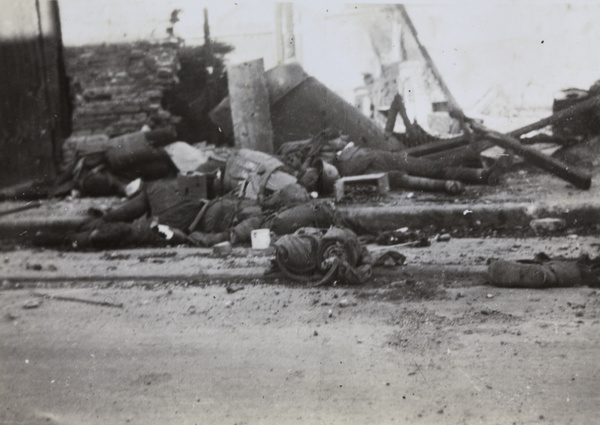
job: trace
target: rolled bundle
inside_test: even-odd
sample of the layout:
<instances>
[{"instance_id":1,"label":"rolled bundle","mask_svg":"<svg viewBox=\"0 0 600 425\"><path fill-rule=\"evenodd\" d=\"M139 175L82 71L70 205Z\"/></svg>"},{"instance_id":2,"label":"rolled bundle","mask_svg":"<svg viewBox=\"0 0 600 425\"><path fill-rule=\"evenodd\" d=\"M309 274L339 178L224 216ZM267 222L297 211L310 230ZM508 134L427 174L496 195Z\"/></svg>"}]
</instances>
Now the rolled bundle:
<instances>
[{"instance_id":1,"label":"rolled bundle","mask_svg":"<svg viewBox=\"0 0 600 425\"><path fill-rule=\"evenodd\" d=\"M110 148L107 152L106 157L112 171L119 175L126 176L133 179L139 177L146 179L156 179L165 177L175 169L169 156L162 148L144 147L140 147L133 150L129 150L122 148Z\"/></svg>"},{"instance_id":2,"label":"rolled bundle","mask_svg":"<svg viewBox=\"0 0 600 425\"><path fill-rule=\"evenodd\" d=\"M321 233L318 229L312 228L302 228L293 234L285 235L278 239L275 244L276 250L276 261L282 272L292 279L302 281L310 280L310 276L318 270L317 255Z\"/></svg>"},{"instance_id":3,"label":"rolled bundle","mask_svg":"<svg viewBox=\"0 0 600 425\"><path fill-rule=\"evenodd\" d=\"M508 261L499 260L494 262L489 266L488 271L489 280L492 285L502 287L539 288L565 287L578 286L583 284L582 276L576 261L550 261L543 263L539 263Z\"/></svg>"},{"instance_id":4,"label":"rolled bundle","mask_svg":"<svg viewBox=\"0 0 600 425\"><path fill-rule=\"evenodd\" d=\"M367 264L361 266L363 248L357 236L350 230L344 228L332 227L324 236L317 228L301 228L293 234L283 236L275 243L276 251L276 262L280 270L288 277L295 280L305 282L320 279L314 286L320 286L328 283L335 279L345 284L358 284L363 283L371 277L371 267Z\"/></svg>"}]
</instances>

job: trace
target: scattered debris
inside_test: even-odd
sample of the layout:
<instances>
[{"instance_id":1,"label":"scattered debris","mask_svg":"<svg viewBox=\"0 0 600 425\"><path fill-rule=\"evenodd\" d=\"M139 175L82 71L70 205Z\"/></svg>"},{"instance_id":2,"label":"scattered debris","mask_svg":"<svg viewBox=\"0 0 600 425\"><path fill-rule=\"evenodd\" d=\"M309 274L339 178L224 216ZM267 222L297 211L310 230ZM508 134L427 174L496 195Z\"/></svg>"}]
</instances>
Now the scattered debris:
<instances>
[{"instance_id":1,"label":"scattered debris","mask_svg":"<svg viewBox=\"0 0 600 425\"><path fill-rule=\"evenodd\" d=\"M42 301L40 300L28 300L23 304L22 308L25 309L33 309L37 308L41 305Z\"/></svg>"},{"instance_id":2,"label":"scattered debris","mask_svg":"<svg viewBox=\"0 0 600 425\"><path fill-rule=\"evenodd\" d=\"M378 193L381 195L385 195L389 190L389 183L387 173L377 173L375 174L370 174L345 177L338 180L335 184L335 200L339 202L344 198L344 193L346 185L361 185L374 184L377 188Z\"/></svg>"},{"instance_id":3,"label":"scattered debris","mask_svg":"<svg viewBox=\"0 0 600 425\"><path fill-rule=\"evenodd\" d=\"M244 286L237 286L229 285L226 287L226 291L228 294L232 294L245 289Z\"/></svg>"},{"instance_id":4,"label":"scattered debris","mask_svg":"<svg viewBox=\"0 0 600 425\"><path fill-rule=\"evenodd\" d=\"M25 205L8 209L0 211L0 216L3 216L12 214L16 213L35 208L39 208L42 204L40 200L34 200L36 201L31 201L29 202Z\"/></svg>"},{"instance_id":5,"label":"scattered debris","mask_svg":"<svg viewBox=\"0 0 600 425\"><path fill-rule=\"evenodd\" d=\"M93 300L67 296L54 295L50 295L41 293L34 293L31 295L42 298L62 301L75 302L108 307L123 308L123 303L115 303L111 301L108 301L109 298L102 301Z\"/></svg>"},{"instance_id":6,"label":"scattered debris","mask_svg":"<svg viewBox=\"0 0 600 425\"><path fill-rule=\"evenodd\" d=\"M268 248L271 244L271 240L270 229L255 229L251 231L251 235L252 249L263 250Z\"/></svg>"},{"instance_id":7,"label":"scattered debris","mask_svg":"<svg viewBox=\"0 0 600 425\"><path fill-rule=\"evenodd\" d=\"M564 219L556 218L543 218L541 219L535 219L530 222L530 227L536 234L553 233L563 229L566 227L566 223Z\"/></svg>"},{"instance_id":8,"label":"scattered debris","mask_svg":"<svg viewBox=\"0 0 600 425\"><path fill-rule=\"evenodd\" d=\"M131 255L129 254L123 254L114 252L108 253L110 252L106 252L102 255L101 259L105 260L114 261L126 260L130 259ZM140 261L142 261L141 258Z\"/></svg>"},{"instance_id":9,"label":"scattered debris","mask_svg":"<svg viewBox=\"0 0 600 425\"><path fill-rule=\"evenodd\" d=\"M230 242L226 241L214 245L213 248L213 254L217 256L226 256L232 253L232 246Z\"/></svg>"},{"instance_id":10,"label":"scattered debris","mask_svg":"<svg viewBox=\"0 0 600 425\"><path fill-rule=\"evenodd\" d=\"M141 262L146 262L147 260L160 259L167 259L172 258L177 256L177 252L173 251L168 251L164 252L156 252L147 254L143 254L139 256L138 257L138 261Z\"/></svg>"},{"instance_id":11,"label":"scattered debris","mask_svg":"<svg viewBox=\"0 0 600 425\"><path fill-rule=\"evenodd\" d=\"M436 241L441 242L447 242L451 240L451 235L447 233L444 233L436 236Z\"/></svg>"}]
</instances>

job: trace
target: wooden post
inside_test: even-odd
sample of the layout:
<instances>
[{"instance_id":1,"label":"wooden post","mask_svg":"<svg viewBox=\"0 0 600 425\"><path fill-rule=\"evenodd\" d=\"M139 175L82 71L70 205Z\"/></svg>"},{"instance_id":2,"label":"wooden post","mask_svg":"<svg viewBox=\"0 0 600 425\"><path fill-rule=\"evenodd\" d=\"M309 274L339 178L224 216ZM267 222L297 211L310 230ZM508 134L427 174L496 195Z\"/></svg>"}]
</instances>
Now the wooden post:
<instances>
[{"instance_id":1,"label":"wooden post","mask_svg":"<svg viewBox=\"0 0 600 425\"><path fill-rule=\"evenodd\" d=\"M294 59L296 56L296 49L295 47L296 43L294 29L294 24L293 3L283 3L283 9L285 18L284 37L284 61Z\"/></svg>"},{"instance_id":2,"label":"wooden post","mask_svg":"<svg viewBox=\"0 0 600 425\"><path fill-rule=\"evenodd\" d=\"M294 29L294 22L293 3L275 3L275 38L277 62L278 64L282 64L296 57L296 43Z\"/></svg>"},{"instance_id":3,"label":"wooden post","mask_svg":"<svg viewBox=\"0 0 600 425\"><path fill-rule=\"evenodd\" d=\"M264 70L263 58L235 65L228 66L228 83L235 143L235 147L251 149L271 154L274 152L273 135L271 119L269 98Z\"/></svg>"},{"instance_id":4,"label":"wooden post","mask_svg":"<svg viewBox=\"0 0 600 425\"><path fill-rule=\"evenodd\" d=\"M276 52L277 64L282 64L284 61L284 56L283 33L283 28L282 3L275 3L275 44Z\"/></svg>"},{"instance_id":5,"label":"wooden post","mask_svg":"<svg viewBox=\"0 0 600 425\"><path fill-rule=\"evenodd\" d=\"M217 92L215 70L215 61L213 49L213 45L210 34L210 27L209 22L208 9L204 7L203 12L204 23L203 27L204 31L204 53L206 76L206 83L205 110L208 111L212 110L217 104L216 97ZM207 137L210 144L217 144L219 139L219 134L217 126L207 126Z\"/></svg>"}]
</instances>

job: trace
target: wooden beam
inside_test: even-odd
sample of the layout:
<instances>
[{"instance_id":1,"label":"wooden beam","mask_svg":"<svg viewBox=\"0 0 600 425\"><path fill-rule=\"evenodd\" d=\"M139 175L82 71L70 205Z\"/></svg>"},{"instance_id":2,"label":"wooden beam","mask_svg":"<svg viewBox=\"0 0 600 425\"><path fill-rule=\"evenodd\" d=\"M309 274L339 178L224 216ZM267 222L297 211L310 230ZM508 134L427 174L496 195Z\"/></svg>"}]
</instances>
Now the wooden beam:
<instances>
[{"instance_id":1,"label":"wooden beam","mask_svg":"<svg viewBox=\"0 0 600 425\"><path fill-rule=\"evenodd\" d=\"M403 19L412 35L419 49L429 68L440 85L440 87L450 103L450 108L452 115L458 120L465 135L470 135L470 131L467 125L464 113L448 87L433 60L426 49L419 40L417 31L412 22L408 14L404 5L401 4L397 6Z\"/></svg>"},{"instance_id":2,"label":"wooden beam","mask_svg":"<svg viewBox=\"0 0 600 425\"><path fill-rule=\"evenodd\" d=\"M550 125L558 123L594 108L600 108L600 95L597 95L572 105L562 110L555 113L548 117L536 122L512 131L507 134L511 137L517 138L532 131L540 129Z\"/></svg>"},{"instance_id":3,"label":"wooden beam","mask_svg":"<svg viewBox=\"0 0 600 425\"><path fill-rule=\"evenodd\" d=\"M480 124L473 124L476 131L481 132L481 137L492 142L501 147L512 151L516 154L523 157L527 161L571 183L575 186L581 189L589 189L591 185L591 175L554 158L552 158L533 148L523 144L516 138L493 131L489 130Z\"/></svg>"},{"instance_id":4,"label":"wooden beam","mask_svg":"<svg viewBox=\"0 0 600 425\"><path fill-rule=\"evenodd\" d=\"M235 143L235 148L246 148L272 154L274 149L269 97L263 63L263 58L256 60L228 66L228 83Z\"/></svg>"}]
</instances>

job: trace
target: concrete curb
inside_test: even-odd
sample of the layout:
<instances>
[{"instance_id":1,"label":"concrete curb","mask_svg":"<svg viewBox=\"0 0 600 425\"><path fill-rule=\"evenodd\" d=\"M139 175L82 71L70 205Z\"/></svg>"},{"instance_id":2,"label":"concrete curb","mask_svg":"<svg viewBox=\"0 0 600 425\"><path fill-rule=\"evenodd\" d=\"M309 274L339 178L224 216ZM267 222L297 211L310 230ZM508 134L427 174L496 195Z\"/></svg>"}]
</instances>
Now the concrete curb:
<instances>
[{"instance_id":1,"label":"concrete curb","mask_svg":"<svg viewBox=\"0 0 600 425\"><path fill-rule=\"evenodd\" d=\"M600 212L600 205L563 202L559 204L529 203L469 204L392 206L366 207L339 207L340 213L352 223L356 223L365 231L373 233L405 227L413 229L422 229L434 224L439 228L451 229L464 227L473 228L528 228L530 221L537 218L552 217L561 218L565 220L567 227L597 226Z\"/></svg>"},{"instance_id":2,"label":"concrete curb","mask_svg":"<svg viewBox=\"0 0 600 425\"><path fill-rule=\"evenodd\" d=\"M600 212L600 204L594 203L571 202L565 200L557 203L513 203L509 202L489 204L476 203L446 204L359 206L339 206L338 209L342 217L364 232L373 233L405 227L413 229L424 229L434 224L437 228L449 230L459 228L480 229L528 229L530 221L537 218L552 217L565 219L567 228L583 228L596 229ZM0 239L28 240L38 231L66 232L77 228L91 218L87 213L88 208L93 205L93 200L86 201L76 204L65 202L51 202L38 208L1 216L2 209L26 204L13 202L8 206L0 204Z\"/></svg>"},{"instance_id":3,"label":"concrete curb","mask_svg":"<svg viewBox=\"0 0 600 425\"><path fill-rule=\"evenodd\" d=\"M38 207L12 213L3 213L18 208L27 206L30 202L22 201L9 201L0 203L0 239L23 240L28 240L38 231L51 231L60 233L75 230L92 217L87 213L91 207L102 208L107 208L121 201L116 198L89 198L73 200L43 200Z\"/></svg>"}]
</instances>

